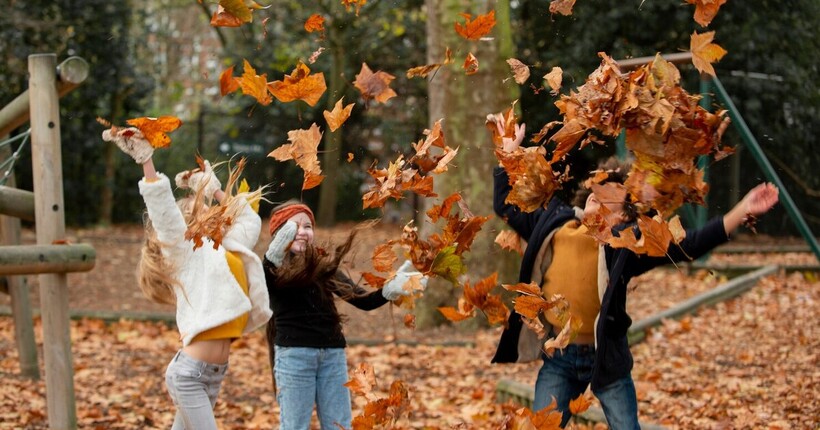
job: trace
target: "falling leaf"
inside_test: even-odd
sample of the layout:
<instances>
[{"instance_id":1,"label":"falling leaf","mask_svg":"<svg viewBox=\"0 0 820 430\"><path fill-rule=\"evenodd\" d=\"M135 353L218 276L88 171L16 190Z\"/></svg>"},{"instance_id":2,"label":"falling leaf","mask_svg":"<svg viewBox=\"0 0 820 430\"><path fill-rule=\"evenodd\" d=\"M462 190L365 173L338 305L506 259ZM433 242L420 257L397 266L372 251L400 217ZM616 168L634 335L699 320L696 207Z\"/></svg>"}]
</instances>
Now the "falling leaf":
<instances>
[{"instance_id":1,"label":"falling leaf","mask_svg":"<svg viewBox=\"0 0 820 430\"><path fill-rule=\"evenodd\" d=\"M448 319L455 322L460 321L475 316L475 310L481 310L486 316L490 325L501 324L505 324L509 316L509 309L503 304L500 295L490 293L497 285L497 273L494 273L489 276L479 281L473 287L467 281L463 287L463 296L459 300L459 304L458 309L450 307L443 307L438 310Z\"/></svg>"},{"instance_id":2,"label":"falling leaf","mask_svg":"<svg viewBox=\"0 0 820 430\"><path fill-rule=\"evenodd\" d=\"M382 288L387 280L387 278L376 275L369 272L363 272L362 275L363 278L367 284L374 288Z\"/></svg>"},{"instance_id":3,"label":"falling leaf","mask_svg":"<svg viewBox=\"0 0 820 430\"><path fill-rule=\"evenodd\" d=\"M220 73L220 94L223 96L236 91L241 87L237 79L233 76L234 66L232 66Z\"/></svg>"},{"instance_id":4,"label":"falling leaf","mask_svg":"<svg viewBox=\"0 0 820 430\"><path fill-rule=\"evenodd\" d=\"M494 241L497 244L503 249L515 252L519 254L519 255L523 255L523 250L521 244L521 239L519 235L511 230L504 230L499 232Z\"/></svg>"},{"instance_id":5,"label":"falling leaf","mask_svg":"<svg viewBox=\"0 0 820 430\"><path fill-rule=\"evenodd\" d=\"M457 202L463 197L458 193L453 193L444 200L441 205L433 205L425 214L435 223L440 218L444 217L448 217L453 206Z\"/></svg>"},{"instance_id":6,"label":"falling leaf","mask_svg":"<svg viewBox=\"0 0 820 430\"><path fill-rule=\"evenodd\" d=\"M243 76L237 80L244 94L253 97L262 105L267 105L271 103L272 99L267 88L267 74L256 75L256 71L247 60L244 60L243 67Z\"/></svg>"},{"instance_id":7,"label":"falling leaf","mask_svg":"<svg viewBox=\"0 0 820 430\"><path fill-rule=\"evenodd\" d=\"M325 51L325 47L319 47L317 50L312 53L308 60L309 63L311 64L315 63L320 55Z\"/></svg>"},{"instance_id":8,"label":"falling leaf","mask_svg":"<svg viewBox=\"0 0 820 430\"><path fill-rule=\"evenodd\" d=\"M462 26L459 22L455 23L455 29L457 33L467 40L478 40L489 33L496 24L495 15L495 11L491 10L489 13L477 16L475 20L472 20L472 15L465 13L460 14L465 20L465 24Z\"/></svg>"},{"instance_id":9,"label":"falling leaf","mask_svg":"<svg viewBox=\"0 0 820 430\"><path fill-rule=\"evenodd\" d=\"M390 88L390 82L396 78L394 76L382 71L374 72L368 67L366 63L363 63L361 70L356 76L354 85L361 93L365 101L373 99L380 103L384 103L391 98L397 95L394 90Z\"/></svg>"},{"instance_id":10,"label":"falling leaf","mask_svg":"<svg viewBox=\"0 0 820 430\"><path fill-rule=\"evenodd\" d=\"M126 120L127 124L131 125L139 129L146 140L155 148L169 147L171 140L167 134L177 129L182 123L179 118L172 116L162 116L158 118L144 117Z\"/></svg>"},{"instance_id":11,"label":"falling leaf","mask_svg":"<svg viewBox=\"0 0 820 430\"><path fill-rule=\"evenodd\" d=\"M457 277L466 272L466 268L463 263L461 256L455 253L456 247L454 246L448 246L440 251L436 256L432 264L430 272L444 279L448 280L454 284L458 283Z\"/></svg>"},{"instance_id":12,"label":"falling leaf","mask_svg":"<svg viewBox=\"0 0 820 430\"><path fill-rule=\"evenodd\" d=\"M252 14L253 10L263 8L251 0L247 5L245 0L220 0L216 12L213 14L210 25L216 27L238 27L245 23L252 22L253 18Z\"/></svg>"},{"instance_id":13,"label":"falling leaf","mask_svg":"<svg viewBox=\"0 0 820 430\"><path fill-rule=\"evenodd\" d=\"M574 7L576 0L551 0L549 8L550 13L554 15L554 14L558 13L565 16L570 16L572 13L572 8Z\"/></svg>"},{"instance_id":14,"label":"falling leaf","mask_svg":"<svg viewBox=\"0 0 820 430\"><path fill-rule=\"evenodd\" d=\"M591 405L591 398L585 393L583 393L576 398L570 401L569 406L570 412L574 415L578 415L586 411Z\"/></svg>"},{"instance_id":15,"label":"falling leaf","mask_svg":"<svg viewBox=\"0 0 820 430\"><path fill-rule=\"evenodd\" d=\"M403 318L403 322L404 326L411 329L415 329L416 325L415 324L415 315L408 313L409 314L405 314Z\"/></svg>"},{"instance_id":16,"label":"falling leaf","mask_svg":"<svg viewBox=\"0 0 820 430\"><path fill-rule=\"evenodd\" d=\"M573 330L573 324L576 324L577 318L570 317L569 319L556 337L549 339L543 344L542 349L548 357L552 357L556 349L564 349L571 342L571 334Z\"/></svg>"},{"instance_id":17,"label":"falling leaf","mask_svg":"<svg viewBox=\"0 0 820 430\"><path fill-rule=\"evenodd\" d=\"M452 63L452 52L450 48L446 48L445 54L445 58L443 63L438 63L415 67L412 68L407 71L406 75L408 79L415 77L421 77L425 78L431 73L437 70L444 65Z\"/></svg>"},{"instance_id":18,"label":"falling leaf","mask_svg":"<svg viewBox=\"0 0 820 430\"><path fill-rule=\"evenodd\" d=\"M551 95L557 95L561 87L562 83L562 76L563 70L559 67L553 67L548 74L544 75L543 79L547 81L547 83L551 89Z\"/></svg>"},{"instance_id":19,"label":"falling leaf","mask_svg":"<svg viewBox=\"0 0 820 430\"><path fill-rule=\"evenodd\" d=\"M345 160L349 163L352 162L354 158L354 154L349 152L347 155L347 160Z\"/></svg>"},{"instance_id":20,"label":"falling leaf","mask_svg":"<svg viewBox=\"0 0 820 430\"><path fill-rule=\"evenodd\" d=\"M304 28L308 33L317 32L324 32L324 17L319 14L313 14L308 18L304 24Z\"/></svg>"},{"instance_id":21,"label":"falling leaf","mask_svg":"<svg viewBox=\"0 0 820 430\"><path fill-rule=\"evenodd\" d=\"M310 107L316 104L327 89L323 73L320 72L310 76L310 69L305 64L300 62L294 69L290 75L286 75L282 81L274 81L267 84L269 90L280 102L288 102L296 100L304 100Z\"/></svg>"},{"instance_id":22,"label":"falling leaf","mask_svg":"<svg viewBox=\"0 0 820 430\"><path fill-rule=\"evenodd\" d=\"M466 75L472 75L478 72L479 64L477 59L472 53L468 53L468 54L462 67L465 71Z\"/></svg>"},{"instance_id":23,"label":"falling leaf","mask_svg":"<svg viewBox=\"0 0 820 430\"><path fill-rule=\"evenodd\" d=\"M336 103L332 111L325 110L323 113L329 128L331 132L334 132L350 117L354 102L346 106L342 107L344 97L341 97Z\"/></svg>"},{"instance_id":24,"label":"falling leaf","mask_svg":"<svg viewBox=\"0 0 820 430\"><path fill-rule=\"evenodd\" d=\"M350 371L351 379L343 385L350 389L352 393L363 396L371 400L375 398L375 396L372 391L376 384L375 373L373 367L366 363L361 363Z\"/></svg>"},{"instance_id":25,"label":"falling leaf","mask_svg":"<svg viewBox=\"0 0 820 430\"><path fill-rule=\"evenodd\" d=\"M345 10L349 12L352 6L355 6L355 10L356 16L358 16L361 8L367 3L367 0L341 0L341 4L347 9Z\"/></svg>"},{"instance_id":26,"label":"falling leaf","mask_svg":"<svg viewBox=\"0 0 820 430\"><path fill-rule=\"evenodd\" d=\"M529 79L530 75L530 71L528 66L519 60L514 58L511 58L506 60L512 71L514 75L515 82L519 84L523 84Z\"/></svg>"},{"instance_id":27,"label":"falling leaf","mask_svg":"<svg viewBox=\"0 0 820 430\"><path fill-rule=\"evenodd\" d=\"M317 125L314 122L308 130L292 130L288 132L288 139L291 143L282 145L267 155L279 161L295 160L298 166L303 169L305 178L302 189L304 190L312 188L320 184L324 178L321 174L320 164L317 156L318 148L322 135Z\"/></svg>"},{"instance_id":28,"label":"falling leaf","mask_svg":"<svg viewBox=\"0 0 820 430\"><path fill-rule=\"evenodd\" d=\"M723 48L716 44L712 43L715 33L714 31L699 34L695 31L691 36L690 46L690 50L693 56L692 61L696 69L702 73L708 74L712 76L716 76L712 63L719 61L727 52Z\"/></svg>"},{"instance_id":29,"label":"falling leaf","mask_svg":"<svg viewBox=\"0 0 820 430\"><path fill-rule=\"evenodd\" d=\"M696 8L694 16L694 20L703 27L707 27L717 14L719 9L728 0L686 0L687 3L696 5Z\"/></svg>"},{"instance_id":30,"label":"falling leaf","mask_svg":"<svg viewBox=\"0 0 820 430\"><path fill-rule=\"evenodd\" d=\"M396 254L392 249L392 244L379 244L373 251L371 261L375 270L379 272L388 272L392 270L392 265L396 262L397 258Z\"/></svg>"}]
</instances>

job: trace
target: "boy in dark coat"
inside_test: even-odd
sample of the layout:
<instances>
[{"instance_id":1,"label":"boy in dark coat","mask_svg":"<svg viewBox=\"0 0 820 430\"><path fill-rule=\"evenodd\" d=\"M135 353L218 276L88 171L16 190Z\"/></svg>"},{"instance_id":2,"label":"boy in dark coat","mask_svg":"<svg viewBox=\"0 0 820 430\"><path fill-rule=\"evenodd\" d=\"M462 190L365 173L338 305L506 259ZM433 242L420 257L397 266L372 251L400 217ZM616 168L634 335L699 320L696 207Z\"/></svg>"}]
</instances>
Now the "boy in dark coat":
<instances>
[{"instance_id":1,"label":"boy in dark coat","mask_svg":"<svg viewBox=\"0 0 820 430\"><path fill-rule=\"evenodd\" d=\"M630 279L663 264L697 258L728 240L728 235L743 223L746 217L764 215L778 200L778 190L771 184L759 184L724 216L711 219L702 228L687 230L685 240L669 246L668 257L652 257L637 254L625 248L615 248L598 242L588 234L587 228L580 221L585 214L595 214L601 205L605 205L621 221L614 231L634 227L635 214L629 201L600 203L594 193L590 193L583 208L571 207L554 198L544 207L528 214L505 201L511 189L507 174L501 166L494 169L494 210L527 244L522 260L518 283L538 283L546 297L561 293L570 303L569 311L584 322L577 336L566 348L547 357L541 349L543 342L523 323L520 315L512 312L492 363L525 362L541 358L543 363L537 378L533 411L549 406L554 396L558 408L563 414L562 426L566 425L571 416L568 406L569 402L583 393L589 384L602 406L610 427L614 429L639 429L636 393L631 374L633 361L627 340L627 331L632 322L626 311L627 287ZM516 138L503 138L503 150L509 152L516 150L524 136L524 125L516 129ZM547 315L546 328L553 335L562 329L553 316ZM620 172L611 173L607 180L622 183L628 170L623 165Z\"/></svg>"}]
</instances>

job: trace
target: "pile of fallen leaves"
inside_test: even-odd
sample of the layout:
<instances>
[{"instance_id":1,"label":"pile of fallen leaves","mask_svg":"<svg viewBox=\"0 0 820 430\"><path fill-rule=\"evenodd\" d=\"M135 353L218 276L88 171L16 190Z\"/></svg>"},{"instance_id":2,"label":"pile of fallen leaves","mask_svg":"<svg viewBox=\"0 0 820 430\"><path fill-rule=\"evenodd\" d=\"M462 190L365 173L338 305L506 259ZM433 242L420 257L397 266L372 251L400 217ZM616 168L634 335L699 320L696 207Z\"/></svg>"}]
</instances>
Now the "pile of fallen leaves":
<instances>
[{"instance_id":1,"label":"pile of fallen leaves","mask_svg":"<svg viewBox=\"0 0 820 430\"><path fill-rule=\"evenodd\" d=\"M633 347L641 419L675 428L817 428L820 407L816 394L820 380L817 363L820 346L820 284L808 274L767 277L749 293L677 322L669 322L649 335L646 341ZM462 340L474 342L474 346L394 345L348 347L348 359L351 370L365 364L373 368L374 382L370 397L386 399L394 382L400 381L407 390L407 407L392 428L416 429L429 428L496 429L520 408L495 403L495 383L503 377L533 384L539 363L519 365L489 365L498 337L498 328L463 335ZM164 369L178 347L178 332L162 324L130 321L107 324L97 320L72 321L71 331L78 418L80 428L170 428L173 409L164 387ZM215 410L219 421L224 429L277 428L278 410L272 391L267 349L261 331L235 342L230 369ZM20 378L11 317L2 317L0 327L0 428L47 428L44 383ZM635 282L629 309L636 320L667 307L660 299L676 293L681 300L715 286L720 280L701 270L689 277L678 271L654 271ZM354 395L354 416L361 414L369 398ZM35 329L41 346L39 321Z\"/></svg>"}]
</instances>

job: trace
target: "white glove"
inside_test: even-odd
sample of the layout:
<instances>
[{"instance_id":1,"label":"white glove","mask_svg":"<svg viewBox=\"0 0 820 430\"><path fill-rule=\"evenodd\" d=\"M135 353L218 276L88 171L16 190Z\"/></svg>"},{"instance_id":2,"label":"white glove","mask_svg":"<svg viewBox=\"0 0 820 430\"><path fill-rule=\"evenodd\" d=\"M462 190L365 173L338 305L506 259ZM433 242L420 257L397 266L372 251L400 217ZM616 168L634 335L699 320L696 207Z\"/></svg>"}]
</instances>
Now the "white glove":
<instances>
[{"instance_id":1,"label":"white glove","mask_svg":"<svg viewBox=\"0 0 820 430\"><path fill-rule=\"evenodd\" d=\"M152 145L145 139L140 130L134 127L122 128L113 127L103 131L102 135L103 141L113 142L124 152L133 158L139 164L143 164L152 157L154 149Z\"/></svg>"},{"instance_id":2,"label":"white glove","mask_svg":"<svg viewBox=\"0 0 820 430\"><path fill-rule=\"evenodd\" d=\"M406 260L399 268L393 278L386 282L382 289L382 295L388 300L392 301L397 299L402 296L409 296L414 292L404 289L404 285L413 277L421 277L420 282L422 286L426 288L428 277L423 275L420 271L416 271L410 260Z\"/></svg>"},{"instance_id":3,"label":"white glove","mask_svg":"<svg viewBox=\"0 0 820 430\"><path fill-rule=\"evenodd\" d=\"M281 266L286 252L296 236L298 228L297 224L293 221L289 220L277 231L270 244L264 256L277 267Z\"/></svg>"},{"instance_id":4,"label":"white glove","mask_svg":"<svg viewBox=\"0 0 820 430\"><path fill-rule=\"evenodd\" d=\"M192 172L190 171L185 171L178 173L175 177L175 182L178 187L182 189L190 189L194 192L198 192L201 188L203 196L207 199L212 199L216 191L220 190L222 186L219 180L215 175L208 160L204 160L205 169L201 171Z\"/></svg>"}]
</instances>

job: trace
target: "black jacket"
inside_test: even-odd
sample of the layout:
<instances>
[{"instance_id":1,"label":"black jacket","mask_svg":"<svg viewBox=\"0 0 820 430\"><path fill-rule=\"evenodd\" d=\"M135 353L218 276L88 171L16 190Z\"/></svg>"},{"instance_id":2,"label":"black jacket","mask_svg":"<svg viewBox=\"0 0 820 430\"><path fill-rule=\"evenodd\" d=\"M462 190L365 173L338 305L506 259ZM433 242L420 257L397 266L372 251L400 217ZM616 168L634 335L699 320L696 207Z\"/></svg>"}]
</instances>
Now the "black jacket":
<instances>
[{"instance_id":1,"label":"black jacket","mask_svg":"<svg viewBox=\"0 0 820 430\"><path fill-rule=\"evenodd\" d=\"M695 259L728 240L721 217L716 217L700 229L687 230L685 239L678 245L671 245L668 250L668 257L651 257L636 254L624 248L603 247L609 279L602 301L596 329L596 354L591 383L593 389L601 388L629 374L634 364L627 340L627 331L632 322L626 311L627 285L630 279L658 266L674 261ZM528 243L522 259L518 282L530 283L536 257L549 234L576 216L574 209L556 199L551 200L546 209L541 208L531 213L524 213L516 206L505 203L510 187L507 173L498 166L494 171L494 211ZM510 315L508 327L504 330L492 362L505 363L518 361L518 340L523 325L520 315L514 312ZM635 228L634 224L626 224L616 229Z\"/></svg>"}]
</instances>

